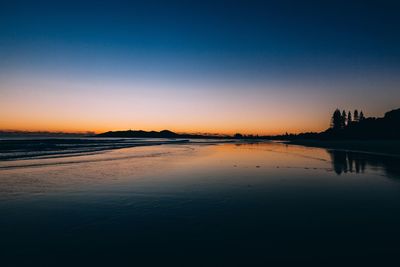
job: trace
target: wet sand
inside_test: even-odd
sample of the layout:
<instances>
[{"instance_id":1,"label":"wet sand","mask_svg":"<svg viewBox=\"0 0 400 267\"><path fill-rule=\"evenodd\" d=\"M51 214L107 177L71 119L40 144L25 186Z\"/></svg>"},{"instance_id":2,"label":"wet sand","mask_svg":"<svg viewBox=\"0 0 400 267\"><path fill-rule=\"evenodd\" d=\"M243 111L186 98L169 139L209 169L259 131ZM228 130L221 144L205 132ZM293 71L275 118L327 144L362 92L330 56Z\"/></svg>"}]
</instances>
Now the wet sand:
<instances>
[{"instance_id":1,"label":"wet sand","mask_svg":"<svg viewBox=\"0 0 400 267\"><path fill-rule=\"evenodd\" d=\"M351 151L372 153L376 154L387 155L400 156L400 140L337 140L339 141L332 140L328 141L320 140L292 140L290 141L285 141L285 143L304 146L325 148L334 149L346 150Z\"/></svg>"},{"instance_id":2,"label":"wet sand","mask_svg":"<svg viewBox=\"0 0 400 267\"><path fill-rule=\"evenodd\" d=\"M373 264L386 266L398 262L400 231L400 173L398 165L391 157L377 157L370 154L356 153L274 143L253 144L237 143L233 144L170 144L124 148L71 157L37 158L0 162L4 168L0 169L0 225L2 266L64 266L79 265L190 266L291 266L295 265L332 266Z\"/></svg>"}]
</instances>

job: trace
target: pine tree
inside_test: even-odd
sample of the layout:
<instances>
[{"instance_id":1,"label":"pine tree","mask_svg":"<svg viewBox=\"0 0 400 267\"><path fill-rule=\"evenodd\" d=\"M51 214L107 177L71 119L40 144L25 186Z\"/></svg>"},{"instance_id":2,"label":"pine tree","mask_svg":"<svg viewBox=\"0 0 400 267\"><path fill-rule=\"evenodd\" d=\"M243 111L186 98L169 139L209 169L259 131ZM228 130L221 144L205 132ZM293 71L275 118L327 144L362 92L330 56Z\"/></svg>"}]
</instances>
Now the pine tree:
<instances>
[{"instance_id":1,"label":"pine tree","mask_svg":"<svg viewBox=\"0 0 400 267\"><path fill-rule=\"evenodd\" d=\"M341 128L345 128L346 124L346 111L344 110L342 111L341 120Z\"/></svg>"},{"instance_id":2,"label":"pine tree","mask_svg":"<svg viewBox=\"0 0 400 267\"><path fill-rule=\"evenodd\" d=\"M348 126L351 125L352 121L352 116L350 111L349 110L347 117L347 124Z\"/></svg>"},{"instance_id":3,"label":"pine tree","mask_svg":"<svg viewBox=\"0 0 400 267\"><path fill-rule=\"evenodd\" d=\"M341 124L342 118L341 113L339 109L336 109L333 114L332 116L331 123L331 128L335 129L339 129L341 128Z\"/></svg>"},{"instance_id":4,"label":"pine tree","mask_svg":"<svg viewBox=\"0 0 400 267\"><path fill-rule=\"evenodd\" d=\"M359 117L359 121L363 121L365 118L363 113L361 110Z\"/></svg>"},{"instance_id":5,"label":"pine tree","mask_svg":"<svg viewBox=\"0 0 400 267\"><path fill-rule=\"evenodd\" d=\"M358 122L359 120L359 116L357 108L355 111L354 109L354 114L353 118L355 122Z\"/></svg>"}]
</instances>

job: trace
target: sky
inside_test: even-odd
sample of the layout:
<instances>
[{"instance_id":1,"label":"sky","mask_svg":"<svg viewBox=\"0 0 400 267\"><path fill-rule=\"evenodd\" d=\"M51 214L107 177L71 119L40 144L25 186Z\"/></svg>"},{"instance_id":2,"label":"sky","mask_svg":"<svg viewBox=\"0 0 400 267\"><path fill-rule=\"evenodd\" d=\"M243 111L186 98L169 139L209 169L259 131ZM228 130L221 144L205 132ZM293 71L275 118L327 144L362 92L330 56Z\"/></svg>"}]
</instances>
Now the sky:
<instances>
[{"instance_id":1,"label":"sky","mask_svg":"<svg viewBox=\"0 0 400 267\"><path fill-rule=\"evenodd\" d=\"M215 133L276 134L288 132L320 131L329 127L331 114L336 108L362 110L366 116L382 116L387 111L400 107L400 4L393 1L153 1L0 1L0 129L7 130L83 132L133 129L154 130L170 129L177 132L198 133Z\"/></svg>"}]
</instances>

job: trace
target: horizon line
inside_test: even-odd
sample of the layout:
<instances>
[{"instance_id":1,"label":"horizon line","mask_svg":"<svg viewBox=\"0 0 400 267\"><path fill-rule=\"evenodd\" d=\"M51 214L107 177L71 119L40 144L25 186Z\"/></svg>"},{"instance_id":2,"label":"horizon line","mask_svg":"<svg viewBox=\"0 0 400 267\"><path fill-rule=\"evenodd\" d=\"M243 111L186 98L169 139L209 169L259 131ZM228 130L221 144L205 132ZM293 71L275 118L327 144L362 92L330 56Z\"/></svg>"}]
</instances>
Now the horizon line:
<instances>
[{"instance_id":1,"label":"horizon line","mask_svg":"<svg viewBox=\"0 0 400 267\"><path fill-rule=\"evenodd\" d=\"M30 130L8 129L0 129L0 133L15 133L28 134L33 133L31 134L37 133L37 134L41 133L46 134L67 134L76 135L93 134L95 135L110 132L138 131L153 132L170 131L178 134L199 135L205 135L226 136L232 136L239 133L243 135L260 136L269 136L291 134L296 134L308 132L315 132L313 131L298 131L294 132L290 131L285 131L277 133L259 134L261 133L250 133L238 131L233 131L229 133L214 132L188 131L176 131L168 129L159 130L159 131L155 130L151 130L135 129L129 128L131 129L118 130L96 131L90 131L92 130L84 131L74 131L52 130ZM314 131L317 132L319 131Z\"/></svg>"}]
</instances>

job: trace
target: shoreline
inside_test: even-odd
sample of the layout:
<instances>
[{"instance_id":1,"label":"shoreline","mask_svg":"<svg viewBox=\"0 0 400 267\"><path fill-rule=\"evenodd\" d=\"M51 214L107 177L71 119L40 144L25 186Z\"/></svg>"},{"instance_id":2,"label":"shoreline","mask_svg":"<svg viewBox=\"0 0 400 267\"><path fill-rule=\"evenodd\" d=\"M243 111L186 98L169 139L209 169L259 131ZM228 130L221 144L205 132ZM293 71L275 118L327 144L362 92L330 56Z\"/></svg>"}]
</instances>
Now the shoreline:
<instances>
[{"instance_id":1,"label":"shoreline","mask_svg":"<svg viewBox=\"0 0 400 267\"><path fill-rule=\"evenodd\" d=\"M297 140L285 140L281 143L292 145L299 145L309 147L313 147L330 149L341 150L346 150L355 152L376 154L377 155L382 155L400 157L400 140L332 140L301 139Z\"/></svg>"},{"instance_id":2,"label":"shoreline","mask_svg":"<svg viewBox=\"0 0 400 267\"><path fill-rule=\"evenodd\" d=\"M205 145L229 143L235 142L235 140L192 139L158 138L98 138L94 139L90 138L44 138L38 139L18 139L0 140L0 162L20 160L57 158L81 156L91 154L95 154L107 151L135 147L166 145Z\"/></svg>"}]
</instances>

